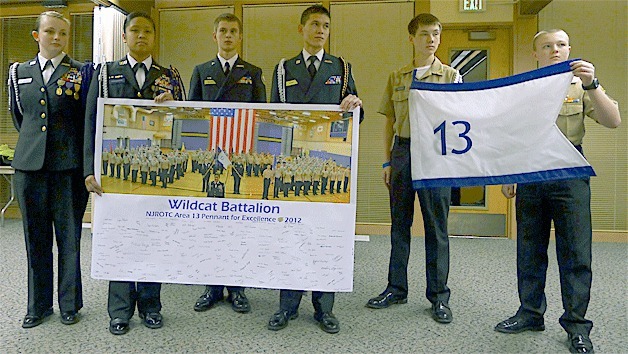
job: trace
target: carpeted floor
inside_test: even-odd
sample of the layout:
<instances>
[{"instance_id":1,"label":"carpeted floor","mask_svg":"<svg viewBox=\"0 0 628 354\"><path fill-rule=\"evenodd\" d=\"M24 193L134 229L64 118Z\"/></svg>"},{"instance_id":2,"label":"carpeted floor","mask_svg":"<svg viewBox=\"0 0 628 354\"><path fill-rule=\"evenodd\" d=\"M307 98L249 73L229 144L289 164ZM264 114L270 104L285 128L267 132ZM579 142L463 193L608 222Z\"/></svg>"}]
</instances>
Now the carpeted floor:
<instances>
[{"instance_id":1,"label":"carpeted floor","mask_svg":"<svg viewBox=\"0 0 628 354\"><path fill-rule=\"evenodd\" d=\"M135 315L131 321L131 331L125 336L113 336L108 332L107 297L107 282L89 278L91 251L89 231L84 229L82 244L82 259L85 306L81 311L82 319L77 325L67 326L60 324L58 308L55 303L55 314L39 327L27 330L20 327L26 311L26 260L21 221L8 219L0 234L0 353L283 353L515 353L524 352L547 353L567 353L566 335L558 323L562 310L554 245L550 242L550 268L548 272L546 327L545 332L526 332L515 335L497 333L492 329L496 323L514 314L518 306L516 287L515 241L503 239L451 238L451 267L449 285L452 290L450 304L454 313L454 322L446 326L435 322L429 316L429 302L425 299L424 258L423 238L414 238L410 270L410 291L408 303L381 310L368 309L364 305L369 298L380 293L385 288L390 245L388 236L371 236L369 242L355 242L354 292L337 294L334 312L342 324L340 334L332 335L321 332L312 316L313 310L309 296L304 297L300 310L300 316L284 330L273 332L266 329L266 322L278 307L278 290L247 289L252 308L249 314L236 314L225 302L204 313L195 313L191 307L203 290L203 286L163 285L162 292L164 328L156 330L145 328ZM588 316L595 324L591 336L598 353L628 353L628 244L596 243L593 249L594 282Z\"/></svg>"}]
</instances>

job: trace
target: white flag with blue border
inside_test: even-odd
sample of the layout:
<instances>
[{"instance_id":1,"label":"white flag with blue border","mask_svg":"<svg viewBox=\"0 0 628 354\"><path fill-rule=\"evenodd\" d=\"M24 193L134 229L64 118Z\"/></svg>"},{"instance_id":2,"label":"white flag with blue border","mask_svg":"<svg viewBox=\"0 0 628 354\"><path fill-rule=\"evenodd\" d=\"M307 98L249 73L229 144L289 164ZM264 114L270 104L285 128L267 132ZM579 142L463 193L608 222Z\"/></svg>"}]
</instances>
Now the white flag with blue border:
<instances>
[{"instance_id":1,"label":"white flag with blue border","mask_svg":"<svg viewBox=\"0 0 628 354\"><path fill-rule=\"evenodd\" d=\"M569 65L570 61L560 63L506 78L472 83L454 84L437 84L414 81L411 87L409 99L411 134L411 159L413 188L452 187L535 182L595 176L591 166L562 133L555 123L573 77Z\"/></svg>"},{"instance_id":2,"label":"white flag with blue border","mask_svg":"<svg viewBox=\"0 0 628 354\"><path fill-rule=\"evenodd\" d=\"M219 162L223 165L224 168L226 168L231 165L231 163L228 156L227 155L219 146L218 148L218 154L217 158Z\"/></svg>"}]
</instances>

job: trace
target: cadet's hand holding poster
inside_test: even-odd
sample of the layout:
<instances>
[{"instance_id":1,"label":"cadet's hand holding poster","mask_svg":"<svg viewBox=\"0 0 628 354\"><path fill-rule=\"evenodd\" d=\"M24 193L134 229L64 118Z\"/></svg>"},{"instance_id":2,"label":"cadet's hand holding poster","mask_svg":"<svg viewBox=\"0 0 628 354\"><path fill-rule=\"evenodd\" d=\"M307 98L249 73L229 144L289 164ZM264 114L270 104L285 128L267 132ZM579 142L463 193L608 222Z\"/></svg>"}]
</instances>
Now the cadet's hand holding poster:
<instances>
[{"instance_id":1,"label":"cadet's hand holding poster","mask_svg":"<svg viewBox=\"0 0 628 354\"><path fill-rule=\"evenodd\" d=\"M195 284L222 284L236 286L331 291L351 291L353 276L353 248L355 229L358 123L355 110L351 117L343 117L337 106L198 102L171 102L159 105L151 101L100 99L98 113L95 173L105 193L100 197L94 195L92 277L100 279ZM333 122L345 120L344 131L332 130Z\"/></svg>"}]
</instances>

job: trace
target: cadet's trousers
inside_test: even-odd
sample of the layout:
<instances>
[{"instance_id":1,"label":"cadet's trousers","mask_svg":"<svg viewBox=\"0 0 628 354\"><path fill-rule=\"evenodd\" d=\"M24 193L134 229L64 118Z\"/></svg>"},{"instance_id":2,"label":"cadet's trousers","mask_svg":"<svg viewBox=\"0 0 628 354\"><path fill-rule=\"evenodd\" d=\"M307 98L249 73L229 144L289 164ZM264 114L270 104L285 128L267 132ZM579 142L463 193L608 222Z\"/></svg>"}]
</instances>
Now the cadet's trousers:
<instances>
[{"instance_id":1,"label":"cadet's trousers","mask_svg":"<svg viewBox=\"0 0 628 354\"><path fill-rule=\"evenodd\" d=\"M271 178L264 178L263 183L263 192L262 199L268 199L269 189L271 180L269 179Z\"/></svg>"},{"instance_id":2,"label":"cadet's trousers","mask_svg":"<svg viewBox=\"0 0 628 354\"><path fill-rule=\"evenodd\" d=\"M331 292L324 292L312 291L312 302L316 314L331 313L333 308L335 293ZM280 292L280 309L287 311L291 314L296 313L298 309L304 291L296 290L282 290Z\"/></svg>"},{"instance_id":3,"label":"cadet's trousers","mask_svg":"<svg viewBox=\"0 0 628 354\"><path fill-rule=\"evenodd\" d=\"M206 288L206 292L209 292L214 297L220 297L220 298L224 297L224 288L226 287L228 291L229 295L230 294L234 292L239 292L244 291L244 287L231 286L217 285L207 285Z\"/></svg>"},{"instance_id":4,"label":"cadet's trousers","mask_svg":"<svg viewBox=\"0 0 628 354\"><path fill-rule=\"evenodd\" d=\"M555 222L556 250L564 312L558 321L568 333L589 334L593 325L585 316L589 303L592 278L591 263L592 230L591 223L589 178L525 184L518 184L516 200L517 235L517 266L518 288L521 305L517 314L524 316L539 318L544 316L546 308L545 286L548 263L547 251L550 235L551 219Z\"/></svg>"},{"instance_id":5,"label":"cadet's trousers","mask_svg":"<svg viewBox=\"0 0 628 354\"><path fill-rule=\"evenodd\" d=\"M87 200L82 174L78 170L56 171L24 171L16 170L14 177L16 193L22 215L28 266L28 315L40 316L49 308L53 307L53 226L58 250L58 300L60 312L77 312L83 307L80 261L81 220Z\"/></svg>"},{"instance_id":6,"label":"cadet's trousers","mask_svg":"<svg viewBox=\"0 0 628 354\"><path fill-rule=\"evenodd\" d=\"M108 304L108 312L111 319L120 318L128 321L133 315L137 303L137 308L140 313L151 313L161 311L160 293L161 287L161 283L149 283L118 281L112 281L109 283Z\"/></svg>"},{"instance_id":7,"label":"cadet's trousers","mask_svg":"<svg viewBox=\"0 0 628 354\"><path fill-rule=\"evenodd\" d=\"M391 253L390 258L387 290L402 296L406 296L408 292L408 286L407 273L411 239L411 227L413 220L415 192L412 184L410 154L410 139L395 137L395 141L391 155L391 175L390 200L392 224L391 229ZM449 246L447 224L451 195L451 188L424 188L416 191L419 198L425 231L426 279L427 286L426 297L431 302L439 301L449 302L450 290L447 285L449 269Z\"/></svg>"}]
</instances>

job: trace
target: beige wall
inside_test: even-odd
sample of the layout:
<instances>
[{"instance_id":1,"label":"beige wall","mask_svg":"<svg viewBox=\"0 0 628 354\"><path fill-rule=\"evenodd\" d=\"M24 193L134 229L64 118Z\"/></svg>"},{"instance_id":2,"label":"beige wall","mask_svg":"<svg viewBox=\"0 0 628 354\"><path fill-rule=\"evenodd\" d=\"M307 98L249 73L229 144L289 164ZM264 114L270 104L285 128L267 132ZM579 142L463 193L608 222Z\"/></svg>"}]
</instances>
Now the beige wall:
<instances>
[{"instance_id":1,"label":"beige wall","mask_svg":"<svg viewBox=\"0 0 628 354\"><path fill-rule=\"evenodd\" d=\"M604 129L594 124L588 124L584 146L588 158L599 175L592 180L594 229L626 230L627 164L628 166L626 110L628 103L626 88L626 1L606 1L554 0L538 15L538 27L536 16L517 16L517 5L497 5L495 1L487 1L487 11L483 13L461 14L458 9L459 0L359 1L336 0L322 2L332 10L332 25L329 47L331 53L344 56L351 62L359 93L364 102L366 119L360 128L360 146L358 186L358 222L389 223L388 194L381 181L382 139L383 118L376 113L388 73L409 61L413 51L407 40L406 25L415 13L429 10L440 18L445 25L460 28L483 26L512 26L513 74L535 68L535 62L531 58L530 41L537 28L563 27L571 34L573 57L582 57L595 63L601 83L620 104L624 124L616 130ZM312 2L289 0L276 5L270 0L251 1L211 0L156 0L154 4L159 36L159 61L165 65L172 64L179 67L187 88L193 66L215 57L216 47L211 37L213 19L222 12L233 12L242 16L244 23L244 36L242 54L245 59L263 68L268 90L271 86L272 70L280 58L294 56L301 50L302 40L296 31L301 11ZM27 7L3 6L1 16L22 16L42 12L44 7ZM5 185L1 185L0 195L6 195Z\"/></svg>"},{"instance_id":2,"label":"beige wall","mask_svg":"<svg viewBox=\"0 0 628 354\"><path fill-rule=\"evenodd\" d=\"M169 9L159 11L159 51L159 63L166 66L173 65L179 70L185 87L189 90L190 79L193 70L196 65L206 62L216 57L217 53L217 46L213 39L213 24L216 17L224 12L233 13L233 7L218 6L211 8Z\"/></svg>"},{"instance_id":3,"label":"beige wall","mask_svg":"<svg viewBox=\"0 0 628 354\"><path fill-rule=\"evenodd\" d=\"M628 103L627 80L628 68L626 64L628 39L626 26L628 10L628 2L611 0L586 1L568 0L555 0L539 13L539 29L562 28L570 35L571 58L580 58L592 62L596 68L596 75L609 95L618 101L623 122L619 128L612 130L603 127L589 119L585 122L587 131L583 144L585 154L598 176L591 179L592 201L592 214L594 230L628 230L628 132L627 109Z\"/></svg>"}]
</instances>

